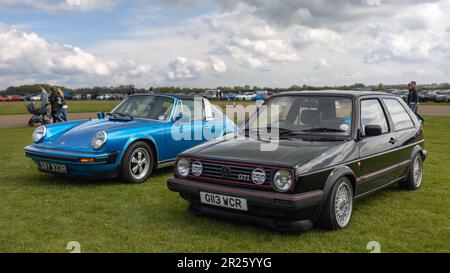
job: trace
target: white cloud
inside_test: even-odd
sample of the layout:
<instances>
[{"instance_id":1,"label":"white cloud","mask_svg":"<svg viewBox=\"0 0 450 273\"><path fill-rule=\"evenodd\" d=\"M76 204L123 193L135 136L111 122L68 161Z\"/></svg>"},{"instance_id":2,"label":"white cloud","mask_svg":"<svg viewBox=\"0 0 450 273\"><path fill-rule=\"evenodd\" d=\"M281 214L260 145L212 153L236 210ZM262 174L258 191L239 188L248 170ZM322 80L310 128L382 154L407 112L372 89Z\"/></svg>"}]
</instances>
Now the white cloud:
<instances>
[{"instance_id":1,"label":"white cloud","mask_svg":"<svg viewBox=\"0 0 450 273\"><path fill-rule=\"evenodd\" d=\"M214 72L218 74L224 73L227 71L227 67L225 62L221 59L220 58L215 56L211 56L209 60L210 60L211 64L211 67Z\"/></svg>"},{"instance_id":2,"label":"white cloud","mask_svg":"<svg viewBox=\"0 0 450 273\"><path fill-rule=\"evenodd\" d=\"M152 83L191 86L208 86L245 84L272 86L288 86L292 84L351 84L355 82L376 83L397 83L415 78L422 82L447 81L450 76L450 22L447 18L450 11L450 1L383 0L380 5L369 5L367 1L356 0L342 1L325 0L317 1L295 0L276 1L268 0L215 0L221 5L216 10L175 22L160 21L161 25L155 26L147 17L124 16L129 28L125 32L82 49L50 42L33 33L13 32L9 27L0 25L0 60L1 82L15 82L19 79L42 80L59 80L75 84L115 84L130 83L147 86ZM166 8L177 9L187 9L186 5L201 5L202 1L188 0L147 0L139 2L140 7L149 6L159 11ZM55 1L20 1L6 0L0 3L0 7L16 7L18 2L47 11L65 10L49 4ZM114 8L117 1L86 1L85 10ZM141 8L140 12L146 14L148 10Z\"/></svg>"}]
</instances>

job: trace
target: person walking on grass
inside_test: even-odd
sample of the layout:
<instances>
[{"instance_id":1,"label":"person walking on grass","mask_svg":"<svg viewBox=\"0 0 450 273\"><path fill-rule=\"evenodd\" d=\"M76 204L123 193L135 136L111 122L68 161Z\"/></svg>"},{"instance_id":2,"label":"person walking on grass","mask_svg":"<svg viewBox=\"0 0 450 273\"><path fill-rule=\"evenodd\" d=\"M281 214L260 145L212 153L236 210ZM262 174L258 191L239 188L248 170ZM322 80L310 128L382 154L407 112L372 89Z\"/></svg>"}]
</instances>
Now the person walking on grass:
<instances>
[{"instance_id":1,"label":"person walking on grass","mask_svg":"<svg viewBox=\"0 0 450 273\"><path fill-rule=\"evenodd\" d=\"M408 95L408 99L407 101L408 105L413 113L415 113L419 119L423 122L424 122L424 120L418 113L418 107L420 103L420 101L418 93L416 86L416 82L414 81L412 81L408 86L409 91Z\"/></svg>"},{"instance_id":2,"label":"person walking on grass","mask_svg":"<svg viewBox=\"0 0 450 273\"><path fill-rule=\"evenodd\" d=\"M62 107L61 105L59 112L57 114L62 120L66 122L68 121L68 117L67 112L68 107L65 101L64 94L64 93L61 89L57 87L56 90L58 95L61 99L62 103Z\"/></svg>"},{"instance_id":3,"label":"person walking on grass","mask_svg":"<svg viewBox=\"0 0 450 273\"><path fill-rule=\"evenodd\" d=\"M62 99L60 95L58 93L56 87L51 87L50 90L51 90L51 94L49 98L49 100L51 107L51 115L53 119L53 123L61 122L63 121L61 117L60 117L62 105Z\"/></svg>"}]
</instances>

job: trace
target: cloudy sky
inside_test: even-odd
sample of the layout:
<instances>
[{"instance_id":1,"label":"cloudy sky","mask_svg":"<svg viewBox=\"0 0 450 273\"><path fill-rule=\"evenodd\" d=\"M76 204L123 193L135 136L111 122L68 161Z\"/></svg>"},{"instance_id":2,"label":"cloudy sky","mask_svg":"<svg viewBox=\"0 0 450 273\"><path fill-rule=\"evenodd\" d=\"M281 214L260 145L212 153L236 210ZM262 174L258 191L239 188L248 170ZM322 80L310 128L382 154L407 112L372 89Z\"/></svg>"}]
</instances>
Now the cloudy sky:
<instances>
[{"instance_id":1,"label":"cloudy sky","mask_svg":"<svg viewBox=\"0 0 450 273\"><path fill-rule=\"evenodd\" d=\"M160 86L213 87L221 85L249 85L286 87L295 84L323 85L395 83L401 83L416 80L420 83L450 82L450 1L386 0L207 0L0 0L0 88L21 84L45 82L73 87L103 85L133 84L139 87Z\"/></svg>"}]
</instances>

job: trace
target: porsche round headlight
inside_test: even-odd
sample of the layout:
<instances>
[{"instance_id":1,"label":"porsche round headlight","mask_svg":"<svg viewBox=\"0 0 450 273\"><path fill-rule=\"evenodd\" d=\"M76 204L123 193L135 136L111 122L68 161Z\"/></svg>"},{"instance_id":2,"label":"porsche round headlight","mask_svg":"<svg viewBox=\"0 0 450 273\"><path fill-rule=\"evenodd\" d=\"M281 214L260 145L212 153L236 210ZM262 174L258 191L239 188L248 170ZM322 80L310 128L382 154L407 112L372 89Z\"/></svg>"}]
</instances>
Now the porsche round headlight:
<instances>
[{"instance_id":1,"label":"porsche round headlight","mask_svg":"<svg viewBox=\"0 0 450 273\"><path fill-rule=\"evenodd\" d=\"M188 176L189 175L190 165L189 167L189 162L188 160L184 158L181 158L177 161L176 166L176 170L178 175L183 178Z\"/></svg>"},{"instance_id":2,"label":"porsche round headlight","mask_svg":"<svg viewBox=\"0 0 450 273\"><path fill-rule=\"evenodd\" d=\"M106 142L107 140L107 133L103 131L99 131L101 132L97 132L92 139L91 143L92 147L96 150L100 149Z\"/></svg>"},{"instance_id":3,"label":"porsche round headlight","mask_svg":"<svg viewBox=\"0 0 450 273\"><path fill-rule=\"evenodd\" d=\"M282 192L286 192L290 190L292 186L293 182L292 176L291 175L289 171L285 170L280 170L275 173L275 174L273 178L273 184L272 182L273 188L277 191Z\"/></svg>"},{"instance_id":4,"label":"porsche round headlight","mask_svg":"<svg viewBox=\"0 0 450 273\"><path fill-rule=\"evenodd\" d=\"M38 142L42 140L45 136L47 131L45 126L41 126L37 128L36 128L33 133L32 138L33 138L33 142Z\"/></svg>"}]
</instances>

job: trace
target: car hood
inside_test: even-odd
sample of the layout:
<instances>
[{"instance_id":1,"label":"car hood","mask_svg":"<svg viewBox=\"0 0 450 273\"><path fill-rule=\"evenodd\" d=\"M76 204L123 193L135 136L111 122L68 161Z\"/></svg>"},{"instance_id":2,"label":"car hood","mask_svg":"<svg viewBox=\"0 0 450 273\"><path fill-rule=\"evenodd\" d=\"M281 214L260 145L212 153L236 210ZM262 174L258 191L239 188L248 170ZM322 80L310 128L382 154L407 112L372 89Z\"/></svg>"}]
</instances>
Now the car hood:
<instances>
[{"instance_id":1,"label":"car hood","mask_svg":"<svg viewBox=\"0 0 450 273\"><path fill-rule=\"evenodd\" d=\"M225 161L260 164L265 165L272 165L292 167L303 164L307 167L311 161L318 161L322 166L333 164L333 161L339 160L343 160L353 153L353 157L357 156L354 146L354 141L343 140L341 141L333 141L311 140L300 139L280 140L275 149L263 151L263 147L270 148L270 146L263 146L269 143L260 140L244 139L246 140L232 139L208 142L193 149L189 150L182 154L183 156L196 157L206 159ZM308 171L317 166L309 166Z\"/></svg>"},{"instance_id":2,"label":"car hood","mask_svg":"<svg viewBox=\"0 0 450 273\"><path fill-rule=\"evenodd\" d=\"M104 119L87 121L76 126L69 128L63 129L54 134L42 143L38 144L38 146L43 146L49 148L54 148L75 151L92 151L91 144L91 140L96 133L100 131L105 131L108 135L108 141L115 136L119 136L126 135L133 127L133 132L137 128L144 126L148 129L148 126L159 125L163 122L143 119L135 119L131 120L127 119Z\"/></svg>"}]
</instances>

